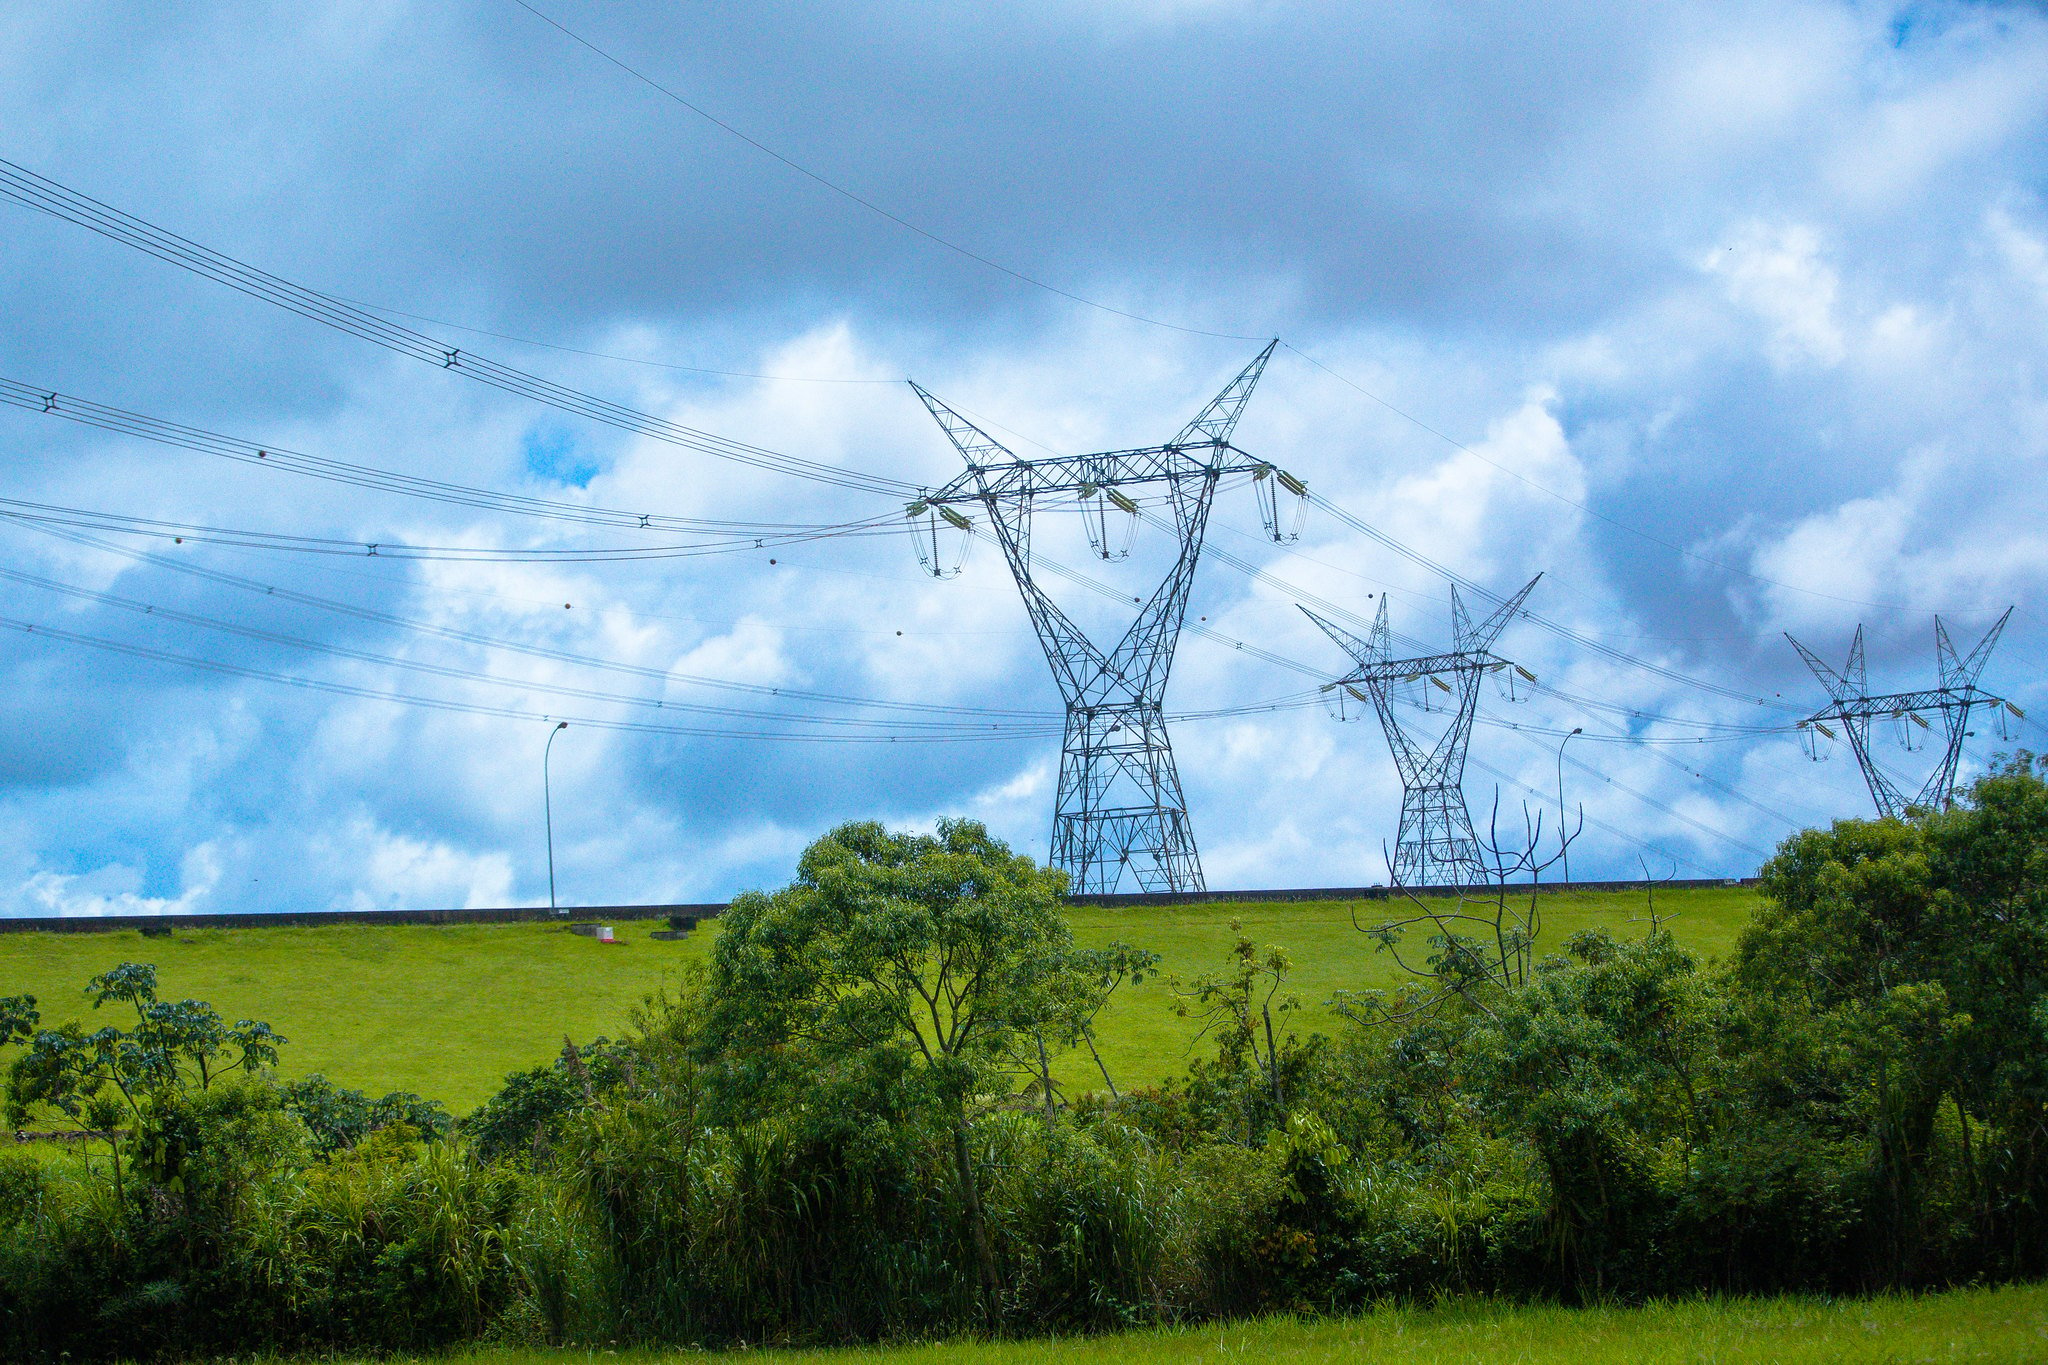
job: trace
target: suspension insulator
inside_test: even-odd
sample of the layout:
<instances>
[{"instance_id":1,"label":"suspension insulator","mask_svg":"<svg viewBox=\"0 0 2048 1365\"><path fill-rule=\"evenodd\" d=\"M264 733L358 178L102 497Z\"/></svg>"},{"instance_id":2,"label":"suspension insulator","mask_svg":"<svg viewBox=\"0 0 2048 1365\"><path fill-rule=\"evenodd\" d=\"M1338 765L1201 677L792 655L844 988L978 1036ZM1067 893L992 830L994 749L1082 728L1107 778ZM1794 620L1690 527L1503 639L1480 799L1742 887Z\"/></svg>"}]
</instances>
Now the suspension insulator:
<instances>
[{"instance_id":1,"label":"suspension insulator","mask_svg":"<svg viewBox=\"0 0 2048 1365\"><path fill-rule=\"evenodd\" d=\"M964 533L956 538L951 533L941 531L942 522L961 532L971 530L971 522L948 507L933 508L928 502L918 501L906 509L913 546L924 571L941 580L957 577L963 569L971 538Z\"/></svg>"},{"instance_id":2,"label":"suspension insulator","mask_svg":"<svg viewBox=\"0 0 2048 1365\"><path fill-rule=\"evenodd\" d=\"M1104 492L1097 483L1087 482L1080 485L1078 506L1092 551L1097 558L1107 561L1116 561L1128 558L1134 543L1138 522L1136 504L1113 489L1107 491L1107 497L1128 513L1120 534L1112 530L1109 521L1109 510L1103 501Z\"/></svg>"},{"instance_id":3,"label":"suspension insulator","mask_svg":"<svg viewBox=\"0 0 2048 1365\"><path fill-rule=\"evenodd\" d=\"M1299 540L1307 509L1304 486L1287 474L1270 465L1262 465L1254 470L1254 495L1267 539L1277 544L1289 544ZM1294 497L1295 504L1291 518L1283 515L1279 500L1283 489ZM1269 480L1268 475L1277 476Z\"/></svg>"}]
</instances>

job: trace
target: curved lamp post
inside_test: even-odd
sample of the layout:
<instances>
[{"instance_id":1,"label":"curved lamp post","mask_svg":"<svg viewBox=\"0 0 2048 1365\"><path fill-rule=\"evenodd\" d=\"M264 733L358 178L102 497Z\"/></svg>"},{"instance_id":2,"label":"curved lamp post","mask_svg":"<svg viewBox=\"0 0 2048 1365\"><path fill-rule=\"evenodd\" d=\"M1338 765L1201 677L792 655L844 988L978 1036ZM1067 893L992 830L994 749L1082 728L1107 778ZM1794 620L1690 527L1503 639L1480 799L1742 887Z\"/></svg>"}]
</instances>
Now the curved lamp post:
<instances>
[{"instance_id":1,"label":"curved lamp post","mask_svg":"<svg viewBox=\"0 0 2048 1365\"><path fill-rule=\"evenodd\" d=\"M1563 861L1565 885L1568 890L1572 882L1569 867L1569 844L1562 832L1566 817L1564 792L1562 776L1562 760L1564 749L1570 739L1583 733L1583 727L1575 727L1562 738L1557 750L1557 775L1559 810L1559 833Z\"/></svg>"},{"instance_id":2,"label":"curved lamp post","mask_svg":"<svg viewBox=\"0 0 2048 1365\"><path fill-rule=\"evenodd\" d=\"M551 796L549 771L552 743L562 730L568 728L568 722L562 721L554 727L544 748L543 773L544 803L551 913L557 913L555 871L552 844Z\"/></svg>"}]
</instances>

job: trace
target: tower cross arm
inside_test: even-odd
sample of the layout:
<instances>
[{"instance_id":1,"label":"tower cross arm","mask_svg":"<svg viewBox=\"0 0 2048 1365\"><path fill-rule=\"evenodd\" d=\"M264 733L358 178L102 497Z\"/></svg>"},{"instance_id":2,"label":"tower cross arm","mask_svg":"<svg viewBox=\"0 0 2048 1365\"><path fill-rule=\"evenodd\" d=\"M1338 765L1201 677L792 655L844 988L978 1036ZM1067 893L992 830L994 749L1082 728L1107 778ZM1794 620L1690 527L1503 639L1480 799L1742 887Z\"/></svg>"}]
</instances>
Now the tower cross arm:
<instances>
[{"instance_id":1,"label":"tower cross arm","mask_svg":"<svg viewBox=\"0 0 2048 1365\"><path fill-rule=\"evenodd\" d=\"M1270 465L1227 446L1204 445L1189 446L1171 445L1076 456L1057 456L1025 462L1004 451L1006 463L976 464L922 500L939 506L978 501L990 496L1077 494L1092 489L1165 482L1192 477L1213 477L1271 469Z\"/></svg>"},{"instance_id":2,"label":"tower cross arm","mask_svg":"<svg viewBox=\"0 0 2048 1365\"><path fill-rule=\"evenodd\" d=\"M1514 666L1509 661L1487 652L1477 651L1464 651L1363 664L1339 682L1380 684L1431 675L1467 671L1482 671Z\"/></svg>"},{"instance_id":3,"label":"tower cross arm","mask_svg":"<svg viewBox=\"0 0 2048 1365\"><path fill-rule=\"evenodd\" d=\"M1809 724L1816 721L1877 719L1902 714L1950 709L1960 706L1995 706L2004 704L2003 698L1970 685L1875 696L1844 698L1807 718L1800 724Z\"/></svg>"}]
</instances>

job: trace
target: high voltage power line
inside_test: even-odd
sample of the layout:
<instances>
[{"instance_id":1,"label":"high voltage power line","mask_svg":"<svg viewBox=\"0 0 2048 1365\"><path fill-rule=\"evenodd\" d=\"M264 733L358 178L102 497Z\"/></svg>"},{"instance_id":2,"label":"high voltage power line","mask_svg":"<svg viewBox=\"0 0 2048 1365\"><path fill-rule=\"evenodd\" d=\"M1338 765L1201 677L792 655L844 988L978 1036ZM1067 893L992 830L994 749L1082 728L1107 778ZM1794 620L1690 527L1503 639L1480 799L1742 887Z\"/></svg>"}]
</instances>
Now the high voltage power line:
<instances>
[{"instance_id":1,"label":"high voltage power line","mask_svg":"<svg viewBox=\"0 0 2048 1365\"><path fill-rule=\"evenodd\" d=\"M1024 723L955 720L931 721L824 716L728 707L619 693L496 675L324 642L227 621L0 567L1 579L138 614L270 644L449 679L610 704L820 728L822 732L771 732L619 721L612 728L723 738L888 743L1038 739L1059 734L1058 722L1047 713L990 713L1028 717ZM10 617L0 619L0 625L86 646L207 670L431 708L536 719L556 719L554 715L321 681L143 646ZM1172 719L1198 721L1286 709L1302 704L1303 697L1285 697L1264 702L1176 714ZM659 679L729 687L744 685L646 670L537 649L569 662L648 674ZM747 689L797 699L886 708L899 704L756 685ZM521 649L516 643L470 638L502 648ZM578 724L606 724L584 717Z\"/></svg>"},{"instance_id":2,"label":"high voltage power line","mask_svg":"<svg viewBox=\"0 0 2048 1365\"><path fill-rule=\"evenodd\" d=\"M20 504L12 509L24 520L251 547L300 549L322 553L382 553L389 557L572 561L656 557L750 548L844 534L897 534L893 519L815 527L671 517L527 497L301 453L164 420L12 380L0 379L0 400L23 409L254 465L403 495L560 521L660 530L721 530L730 538L716 547L635 547L618 551L502 551L469 547L459 549L292 536L146 521L75 509ZM1329 612L1364 622L1346 608L1303 589L1242 558L1212 547L1210 553L1255 579ZM1576 704L1644 719L1765 734L1767 728L1667 717L1542 688ZM1315 676L1321 671L1198 625L1193 629L1254 657ZM1114 593L1104 585L1070 574L1092 588ZM1163 527L1163 520L1148 511L1146 520ZM1421 642L1397 635L1403 642L1421 648Z\"/></svg>"},{"instance_id":3,"label":"high voltage power line","mask_svg":"<svg viewBox=\"0 0 2048 1365\"><path fill-rule=\"evenodd\" d=\"M1107 304L1033 276L932 231L779 151L641 70L526 0L511 0L516 5L609 64L750 147L844 199L937 246L1008 277L1081 306L1151 326L1187 334L1242 341L1259 341L1272 333L1204 329L1155 318ZM1604 523L1718 571L1821 599L1889 610L1904 610L1899 604L1872 603L1806 589L1701 555L1696 551L1608 515L1503 465L1392 403L1288 342L1280 344L1310 365L1412 425L1531 488Z\"/></svg>"},{"instance_id":4,"label":"high voltage power line","mask_svg":"<svg viewBox=\"0 0 2048 1365\"><path fill-rule=\"evenodd\" d=\"M0 497L0 518L29 523L69 526L163 540L278 550L309 554L415 560L505 563L557 563L612 562L687 558L756 550L770 546L865 534L901 535L895 525L859 527L805 535L747 536L700 544L558 549L426 545L394 539L369 540L314 536L171 521Z\"/></svg>"},{"instance_id":5,"label":"high voltage power line","mask_svg":"<svg viewBox=\"0 0 2048 1365\"><path fill-rule=\"evenodd\" d=\"M915 493L912 484L750 445L689 427L585 393L452 346L333 296L292 282L156 226L0 158L0 196L82 227L243 293L409 357L586 418L718 458L857 491L895 496Z\"/></svg>"},{"instance_id":6,"label":"high voltage power line","mask_svg":"<svg viewBox=\"0 0 2048 1365\"><path fill-rule=\"evenodd\" d=\"M1041 737L1055 732L1042 717L1037 723L994 720L914 720L896 716L880 719L849 716L820 716L767 711L605 691L530 679L508 678L484 672L306 638L193 613L108 592L88 589L17 570L0 567L0 579L133 613L192 626L253 641L449 679L617 705L855 731L891 726L911 734L947 734L965 738L992 735Z\"/></svg>"},{"instance_id":7,"label":"high voltage power line","mask_svg":"<svg viewBox=\"0 0 2048 1365\"><path fill-rule=\"evenodd\" d=\"M860 490L903 496L917 491L913 485L780 454L667 422L513 369L468 356L432 338L396 326L334 296L286 281L171 233L0 158L0 195L85 227L303 315L414 356L565 410L724 458ZM1760 698L1638 658L1536 613L1529 619L1572 643L1679 683L1730 698L1792 711L1797 708ZM1403 543L1320 495L1310 494L1311 503L1347 525L1415 563L1492 599L1492 591Z\"/></svg>"},{"instance_id":8,"label":"high voltage power line","mask_svg":"<svg viewBox=\"0 0 2048 1365\"><path fill-rule=\"evenodd\" d=\"M721 553L805 540L854 535L900 534L901 524L884 518L815 527L650 516L497 492L262 447L1 380L0 400L128 434L359 486L550 520L704 536L694 544L610 549L519 550L391 544L202 527L0 499L0 516L33 523L197 540L246 548L291 548L315 553L572 562ZM751 446L654 417L470 354L374 315L380 310L299 286L194 243L0 160L0 195L52 214L311 319L488 384L629 431L736 462L867 493L900 496L916 491L910 483ZM1526 484L1613 525L1720 570L1793 591L1809 592L1699 555L1681 546L1628 526L1522 476L1386 402L1305 353L1289 345L1304 360L1423 429ZM1614 662L1640 668L1667 681L1734 701L1791 711L1795 708L1641 659L1555 621L1533 614L1531 620L1568 642ZM332 686L92 638L2 618L0 624L100 647L253 677L271 677L298 685L461 710L455 703ZM1128 313L1048 285L937 237L754 143L761 150L883 216L990 267L1074 301L1140 321L1191 332L1203 332ZM1668 717L1543 686L1542 691L1569 703L1651 723L1670 723L1718 731L1722 741L1778 732L1785 728ZM1311 501L1339 521L1414 563L1498 602L1496 593L1384 533L1327 499L1311 494ZM500 685L556 691L584 699L643 705L646 699L513 681L405 660L343 651L346 657ZM179 613L165 613L169 618L303 648L326 648L319 644ZM813 718L705 707L710 713L801 724L872 724L855 718ZM1711 836L1756 853L1731 837L1606 777L1602 780ZM1196 630L1252 656L1305 672L1320 672L1197 625ZM1188 719L1286 709L1313 703L1313 696L1286 698L1256 706L1189 714ZM1648 746L1662 742L1708 743L1708 737L1663 740L1645 735L1587 735L1588 741ZM1273 587L1298 592L1260 567L1217 552L1234 566ZM1106 586L1050 561L1040 561L1052 572L1097 589ZM617 723L608 728L700 733L688 728ZM2 570L7 577L62 591L86 592ZM1773 818L1788 818L1715 782L1716 786ZM116 606L154 612L150 605L88 593ZM791 738L800 736L705 730L727 737ZM954 726L979 738L1003 726ZM1494 722L1530 734L1555 734L1538 726ZM532 716L502 708L482 707L478 713ZM912 722L939 730L952 722ZM1012 735L1031 733L1020 725L1007 728Z\"/></svg>"},{"instance_id":9,"label":"high voltage power line","mask_svg":"<svg viewBox=\"0 0 2048 1365\"><path fill-rule=\"evenodd\" d=\"M817 525L694 518L607 508L503 492L305 453L169 421L0 376L0 403L169 446L347 485L557 522L679 533L722 533L744 537L819 534L874 527L876 522Z\"/></svg>"},{"instance_id":10,"label":"high voltage power line","mask_svg":"<svg viewBox=\"0 0 2048 1365\"><path fill-rule=\"evenodd\" d=\"M422 621L285 588L164 556L130 549L73 532L34 527L47 534L140 563L275 600L446 641L645 679L806 703L917 714L1038 720L1048 719L1048 712L860 697L795 687L745 682L592 657L552 647L487 635L476 631Z\"/></svg>"}]
</instances>

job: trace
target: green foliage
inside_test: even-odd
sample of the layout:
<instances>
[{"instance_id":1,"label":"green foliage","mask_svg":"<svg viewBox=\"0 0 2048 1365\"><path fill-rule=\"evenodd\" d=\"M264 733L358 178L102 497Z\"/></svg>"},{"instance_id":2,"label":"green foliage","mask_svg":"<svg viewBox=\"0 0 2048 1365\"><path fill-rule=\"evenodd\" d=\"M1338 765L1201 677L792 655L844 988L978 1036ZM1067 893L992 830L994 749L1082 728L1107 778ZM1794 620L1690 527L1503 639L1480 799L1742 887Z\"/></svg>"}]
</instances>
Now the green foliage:
<instances>
[{"instance_id":1,"label":"green foliage","mask_svg":"<svg viewBox=\"0 0 2048 1365\"><path fill-rule=\"evenodd\" d=\"M1518 1137L1538 1157L1547 1178L1548 1218L1555 1253L1581 1293L1604 1297L1617 1260L1633 1255L1656 1227L1663 1192L1702 1135L1704 1093L1713 1081L1719 1000L1666 933L1654 932L1640 943L1620 944L1603 934L1582 933L1568 944L1573 963L1555 958L1540 964L1531 981L1479 1009L1464 1037L1464 1065L1478 1113L1496 1131Z\"/></svg>"},{"instance_id":2,"label":"green foliage","mask_svg":"<svg viewBox=\"0 0 2048 1365\"><path fill-rule=\"evenodd\" d=\"M1286 951L1274 945L1261 948L1234 923L1235 940L1226 970L1202 975L1189 983L1173 982L1176 1014L1199 1022L1196 1039L1211 1035L1217 1048L1213 1066L1192 1071L1195 1088L1208 1090L1206 1109L1234 1111L1248 1145L1285 1114L1289 1099L1290 1081L1301 1071L1311 1050L1288 1025L1288 1016L1303 1008L1298 994L1282 993L1293 965Z\"/></svg>"},{"instance_id":3,"label":"green foliage","mask_svg":"<svg viewBox=\"0 0 2048 1365\"><path fill-rule=\"evenodd\" d=\"M14 1228L38 1216L50 1190L51 1178L43 1163L27 1153L0 1153L0 1228Z\"/></svg>"},{"instance_id":4,"label":"green foliage","mask_svg":"<svg viewBox=\"0 0 2048 1365\"><path fill-rule=\"evenodd\" d=\"M506 1074L544 1062L562 1037L620 1036L640 999L708 957L720 930L715 917L684 941L654 942L661 920L617 923L623 946L600 946L553 923L289 926L181 930L170 939L146 939L133 930L0 934L0 992L32 992L48 1029L76 1020L91 1030L101 1020L76 985L122 960L154 961L162 997L208 999L226 1018L263 1018L293 1041L280 1051L280 1076L314 1074L374 1096L400 1089L438 1098L455 1114L466 1113L499 1089ZM1119 1091L1156 1083L1184 1066L1189 1026L1171 1013L1170 975L1191 976L1213 966L1233 941L1232 920L1260 942L1283 942L1296 962L1290 985L1305 1001L1296 1028L1332 1032L1340 1024L1326 1004L1336 992L1392 984L1399 969L1352 928L1352 912L1375 914L1375 907L1321 901L1185 905L1163 915L1117 907L1070 906L1064 911L1078 950L1096 949L1124 939L1160 953L1161 971L1122 983L1095 1021L1095 1044ZM1759 900L1752 887L1660 888L1656 899L1682 945L1702 957L1725 956ZM1575 929L1601 926L1626 937L1643 908L1641 894L1579 891L1543 895L1543 951L1551 951ZM1070 1096L1106 1086L1086 1045L1052 1058L1055 1081Z\"/></svg>"},{"instance_id":5,"label":"green foliage","mask_svg":"<svg viewBox=\"0 0 2048 1365\"><path fill-rule=\"evenodd\" d=\"M361 1091L335 1085L318 1074L281 1083L278 1088L282 1107L308 1129L315 1151L325 1157L357 1146L373 1134L398 1125L432 1139L445 1139L454 1131L454 1122L440 1103L408 1092L392 1092L374 1101Z\"/></svg>"},{"instance_id":6,"label":"green foliage","mask_svg":"<svg viewBox=\"0 0 2048 1365\"><path fill-rule=\"evenodd\" d=\"M2029 1274L2048 1266L2048 914L2048 787L2041 769L2024 753L1975 783L1955 809L1902 821L1847 821L1794 836L1764 871L1770 902L1738 944L1733 979L1754 997L1764 1053L1755 1096L1770 1114L1829 1107L1841 1136L1854 1135L1869 1153L1865 1172L1880 1225L1885 1278L1917 1283L1964 1253Z\"/></svg>"},{"instance_id":7,"label":"green foliage","mask_svg":"<svg viewBox=\"0 0 2048 1365\"><path fill-rule=\"evenodd\" d=\"M490 1162L508 1161L528 1165L544 1164L559 1144L567 1121L595 1105L600 1094L616 1086L632 1072L632 1048L601 1038L581 1049L565 1038L562 1054L550 1065L508 1074L501 1090L463 1120L460 1126L475 1156Z\"/></svg>"},{"instance_id":8,"label":"green foliage","mask_svg":"<svg viewBox=\"0 0 2048 1365\"><path fill-rule=\"evenodd\" d=\"M989 1233L968 1131L974 1103L1009 1091L1019 1035L1076 1029L1083 997L1069 983L1087 978L1072 956L1071 935L1058 910L1065 874L1037 867L970 821L941 821L935 836L890 833L874 822L842 825L804 851L795 883L774 895L744 894L730 906L712 961L708 1042L753 1064L816 1066L853 1104L891 1119L939 1123L950 1134L957 1191L989 1319L999 1316L1000 1272Z\"/></svg>"}]
</instances>

